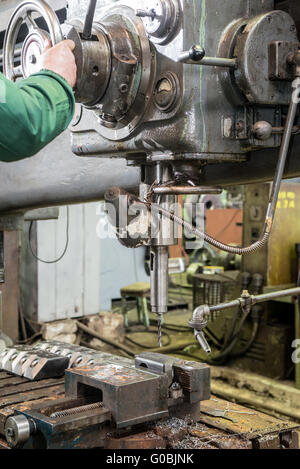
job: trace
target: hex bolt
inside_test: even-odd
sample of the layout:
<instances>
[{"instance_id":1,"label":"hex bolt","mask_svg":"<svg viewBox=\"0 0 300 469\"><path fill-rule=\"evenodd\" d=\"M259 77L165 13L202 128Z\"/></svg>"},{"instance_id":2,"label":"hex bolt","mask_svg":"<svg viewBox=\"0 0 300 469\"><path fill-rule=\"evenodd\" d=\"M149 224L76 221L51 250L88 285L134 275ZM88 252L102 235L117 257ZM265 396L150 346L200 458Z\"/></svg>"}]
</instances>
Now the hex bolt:
<instances>
[{"instance_id":1,"label":"hex bolt","mask_svg":"<svg viewBox=\"0 0 300 469\"><path fill-rule=\"evenodd\" d=\"M8 428L7 431L7 436L12 437L16 436L15 435L15 432L13 428Z\"/></svg>"},{"instance_id":2,"label":"hex bolt","mask_svg":"<svg viewBox=\"0 0 300 469\"><path fill-rule=\"evenodd\" d=\"M178 382L174 382L171 387L172 390L180 390L181 388L180 384Z\"/></svg>"},{"instance_id":3,"label":"hex bolt","mask_svg":"<svg viewBox=\"0 0 300 469\"><path fill-rule=\"evenodd\" d=\"M37 63L37 59L35 55L33 54L29 56L29 61L31 64L35 64Z\"/></svg>"},{"instance_id":4,"label":"hex bolt","mask_svg":"<svg viewBox=\"0 0 300 469\"><path fill-rule=\"evenodd\" d=\"M135 14L136 14L136 16L143 18L151 18L151 20L154 20L158 16L155 9L152 9L149 11L138 9Z\"/></svg>"}]
</instances>

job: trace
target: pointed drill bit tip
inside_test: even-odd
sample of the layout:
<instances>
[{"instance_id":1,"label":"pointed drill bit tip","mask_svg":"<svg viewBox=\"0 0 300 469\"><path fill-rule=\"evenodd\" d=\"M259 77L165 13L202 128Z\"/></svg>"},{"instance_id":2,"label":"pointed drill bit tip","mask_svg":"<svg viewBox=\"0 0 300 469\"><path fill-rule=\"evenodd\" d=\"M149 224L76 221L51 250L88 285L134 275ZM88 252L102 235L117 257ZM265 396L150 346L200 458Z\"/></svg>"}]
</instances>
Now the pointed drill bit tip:
<instances>
[{"instance_id":1,"label":"pointed drill bit tip","mask_svg":"<svg viewBox=\"0 0 300 469\"><path fill-rule=\"evenodd\" d=\"M162 348L162 323L163 315L164 314L160 313L158 315L158 343L160 348Z\"/></svg>"}]
</instances>

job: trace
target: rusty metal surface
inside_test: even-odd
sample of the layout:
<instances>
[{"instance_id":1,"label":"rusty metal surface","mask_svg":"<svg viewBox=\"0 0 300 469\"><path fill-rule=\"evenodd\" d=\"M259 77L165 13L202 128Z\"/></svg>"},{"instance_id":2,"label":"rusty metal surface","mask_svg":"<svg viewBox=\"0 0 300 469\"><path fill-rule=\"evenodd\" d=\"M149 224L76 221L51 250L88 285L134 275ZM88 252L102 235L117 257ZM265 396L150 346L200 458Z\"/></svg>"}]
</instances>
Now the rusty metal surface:
<instances>
[{"instance_id":1,"label":"rusty metal surface","mask_svg":"<svg viewBox=\"0 0 300 469\"><path fill-rule=\"evenodd\" d=\"M7 443L6 441L1 438L0 439L0 450L5 449L11 449Z\"/></svg>"},{"instance_id":2,"label":"rusty metal surface","mask_svg":"<svg viewBox=\"0 0 300 469\"><path fill-rule=\"evenodd\" d=\"M189 418L182 419L176 418L166 419L158 423L148 424L144 428L134 431L130 430L110 431L105 435L93 427L89 435L83 431L81 443L85 448L91 438L92 447L103 447L107 449L200 449L268 449L281 448L300 449L300 431L296 424L291 424L248 408L214 397L209 401L205 401L202 405L202 412L199 423L195 423ZM28 412L34 416L35 408L41 408L47 413L49 409L64 407L64 395L63 380L45 380L38 383L31 383L23 378L23 384L9 386L7 390L15 387L16 393L14 401L19 401L21 397L24 397L23 401L16 404L4 405L8 402L0 396L0 435L4 433L5 420L16 412ZM58 434L51 447L66 447ZM32 388L35 384L38 388L20 394L20 389L29 384ZM9 449L5 441L0 438L0 449ZM15 379L14 377L8 378L5 373L0 373L0 380ZM53 386L53 381L62 383ZM74 444L79 432L74 435ZM72 447L72 441L67 447ZM39 388L44 385L44 389Z\"/></svg>"},{"instance_id":3,"label":"rusty metal surface","mask_svg":"<svg viewBox=\"0 0 300 469\"><path fill-rule=\"evenodd\" d=\"M105 449L117 450L144 449L166 449L166 440L153 432L149 431L150 432L144 432L133 435L126 436L120 437L111 437L107 442Z\"/></svg>"},{"instance_id":4,"label":"rusty metal surface","mask_svg":"<svg viewBox=\"0 0 300 469\"><path fill-rule=\"evenodd\" d=\"M287 421L281 420L253 409L242 406L213 396L211 400L201 403L201 414L200 421L203 423L227 432L253 440L264 435L283 433L295 429L299 428L299 425Z\"/></svg>"},{"instance_id":5,"label":"rusty metal surface","mask_svg":"<svg viewBox=\"0 0 300 469\"><path fill-rule=\"evenodd\" d=\"M248 439L238 436L231 435L224 431L207 426L203 424L194 424L188 419L172 418L151 426L147 431L132 435L122 435L110 437L105 448L108 449L179 449L252 449L252 442Z\"/></svg>"},{"instance_id":6,"label":"rusty metal surface","mask_svg":"<svg viewBox=\"0 0 300 469\"><path fill-rule=\"evenodd\" d=\"M19 404L23 402L27 402L35 400L49 396L54 395L58 396L62 394L63 390L61 384L56 386L52 386L44 389L39 389L36 391L30 391L24 392L6 397L0 400L0 410L8 406Z\"/></svg>"},{"instance_id":7,"label":"rusty metal surface","mask_svg":"<svg viewBox=\"0 0 300 469\"><path fill-rule=\"evenodd\" d=\"M208 427L204 425L198 424L196 428L192 428L189 433L190 437L197 438L202 444L206 444L213 447L217 449L248 449L252 449L252 444L250 440L239 436L230 435L224 431L217 429Z\"/></svg>"},{"instance_id":8,"label":"rusty metal surface","mask_svg":"<svg viewBox=\"0 0 300 469\"><path fill-rule=\"evenodd\" d=\"M98 390L99 395L104 404L111 412L118 428L135 425L168 416L168 381L166 375L158 375L144 371L128 368L118 365L108 363L101 366L97 366L93 368L79 368L66 371L66 395L69 397L79 397L85 386L91 387Z\"/></svg>"},{"instance_id":9,"label":"rusty metal surface","mask_svg":"<svg viewBox=\"0 0 300 469\"><path fill-rule=\"evenodd\" d=\"M12 376L8 373L1 371L0 372L0 384L2 380L6 379L11 377Z\"/></svg>"},{"instance_id":10,"label":"rusty metal surface","mask_svg":"<svg viewBox=\"0 0 300 469\"><path fill-rule=\"evenodd\" d=\"M8 379L6 386L2 389L0 389L0 399L20 393L24 393L30 391L36 390L40 390L45 388L49 388L51 386L56 386L64 383L64 378L59 380L57 379L46 379L41 381L35 382L20 382L21 378L17 381L17 378L14 383L14 378L12 378L10 383Z\"/></svg>"},{"instance_id":11,"label":"rusty metal surface","mask_svg":"<svg viewBox=\"0 0 300 469\"><path fill-rule=\"evenodd\" d=\"M52 402L53 400L62 399L64 396L64 378L43 380L38 382L33 383L24 378L15 377L4 372L0 372L0 434L4 435L4 427L7 418L15 413L15 411L21 411L19 412L30 410L32 407Z\"/></svg>"}]
</instances>

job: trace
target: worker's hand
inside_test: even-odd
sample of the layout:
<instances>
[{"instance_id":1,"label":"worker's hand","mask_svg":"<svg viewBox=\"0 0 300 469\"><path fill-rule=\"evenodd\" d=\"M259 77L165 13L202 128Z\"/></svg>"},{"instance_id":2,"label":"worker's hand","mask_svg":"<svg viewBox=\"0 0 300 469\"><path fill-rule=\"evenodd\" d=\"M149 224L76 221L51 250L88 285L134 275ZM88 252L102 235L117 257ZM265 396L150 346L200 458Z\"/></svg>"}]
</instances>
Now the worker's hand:
<instances>
[{"instance_id":1,"label":"worker's hand","mask_svg":"<svg viewBox=\"0 0 300 469\"><path fill-rule=\"evenodd\" d=\"M49 70L58 74L64 78L70 84L73 89L76 83L76 79L77 69L73 52L72 52L75 48L75 43L71 40L66 40L57 44L53 48L50 40L46 41L46 42L44 51L40 58L40 68Z\"/></svg>"}]
</instances>

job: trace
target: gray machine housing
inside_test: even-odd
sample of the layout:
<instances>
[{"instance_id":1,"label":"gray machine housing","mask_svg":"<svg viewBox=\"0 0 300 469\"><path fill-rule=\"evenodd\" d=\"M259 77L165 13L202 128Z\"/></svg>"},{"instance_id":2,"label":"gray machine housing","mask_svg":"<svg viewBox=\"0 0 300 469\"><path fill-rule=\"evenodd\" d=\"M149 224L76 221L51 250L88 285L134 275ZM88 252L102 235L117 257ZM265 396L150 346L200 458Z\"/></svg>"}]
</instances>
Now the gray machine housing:
<instances>
[{"instance_id":1,"label":"gray machine housing","mask_svg":"<svg viewBox=\"0 0 300 469\"><path fill-rule=\"evenodd\" d=\"M139 115L138 124L130 127L125 134L117 128L108 130L100 124L101 102L91 109L80 105L71 127L72 151L78 155L112 156L133 159L139 164L146 158L148 162L158 160L199 160L203 162L244 161L248 152L259 149L279 147L281 139L280 135L271 135L266 138L256 138L252 130L255 122L266 121L274 127L283 126L283 112L290 99L291 87L291 77L285 76L282 81L272 70L271 44L278 49L278 43L284 43L286 54L294 52L298 42L296 27L294 21L288 13L274 9L274 0L229 1L207 0L180 0L175 2L178 7L175 25L170 37L161 41L148 33L152 57L149 73L149 82L143 110L140 106L134 110ZM179 63L178 59L181 53L190 49L193 44L201 44L208 56L234 58L238 61L236 71L228 68ZM100 1L94 20L100 23L107 20L107 15L132 15L141 5L149 11L156 2L146 1L122 0L117 2L107 1L104 6ZM169 83L174 100L169 109L160 110L157 101L157 90L162 79L173 76ZM75 0L69 0L67 22L79 17L83 20L86 14L86 4ZM141 24L145 19L137 18Z\"/></svg>"}]
</instances>

